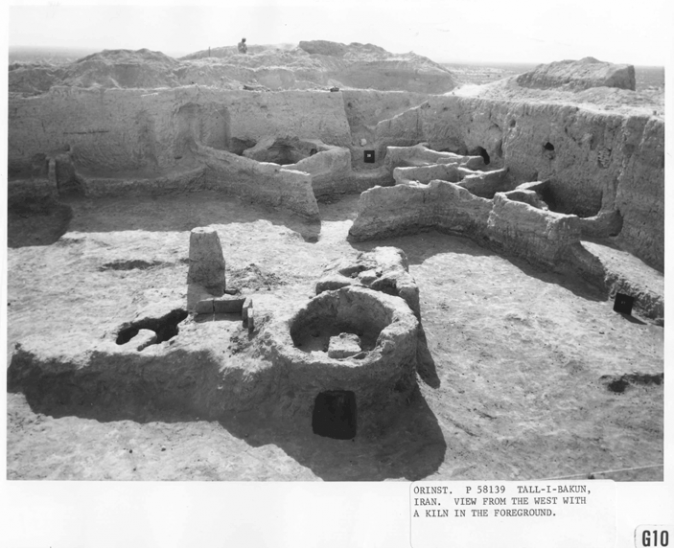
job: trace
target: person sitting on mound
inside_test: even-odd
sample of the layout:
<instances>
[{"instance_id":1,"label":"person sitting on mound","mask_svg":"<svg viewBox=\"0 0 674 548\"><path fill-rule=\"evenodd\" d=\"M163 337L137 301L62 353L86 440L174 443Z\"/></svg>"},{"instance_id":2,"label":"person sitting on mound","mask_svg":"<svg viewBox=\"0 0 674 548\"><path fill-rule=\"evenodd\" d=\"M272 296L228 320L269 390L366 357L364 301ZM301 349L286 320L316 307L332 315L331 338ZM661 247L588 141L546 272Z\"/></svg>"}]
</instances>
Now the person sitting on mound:
<instances>
[{"instance_id":1,"label":"person sitting on mound","mask_svg":"<svg viewBox=\"0 0 674 548\"><path fill-rule=\"evenodd\" d=\"M247 51L246 38L242 38L241 42L239 43L238 44L238 51L241 53L247 53Z\"/></svg>"}]
</instances>

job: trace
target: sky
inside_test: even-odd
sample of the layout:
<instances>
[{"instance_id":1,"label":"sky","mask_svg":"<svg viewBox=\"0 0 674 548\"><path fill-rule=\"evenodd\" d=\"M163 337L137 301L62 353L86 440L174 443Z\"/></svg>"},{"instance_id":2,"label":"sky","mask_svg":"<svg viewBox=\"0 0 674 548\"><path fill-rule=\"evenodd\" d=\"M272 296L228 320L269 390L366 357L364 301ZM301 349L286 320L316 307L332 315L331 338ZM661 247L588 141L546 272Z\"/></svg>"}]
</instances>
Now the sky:
<instances>
[{"instance_id":1,"label":"sky","mask_svg":"<svg viewBox=\"0 0 674 548\"><path fill-rule=\"evenodd\" d=\"M628 2L617 0L418 0L375 2L347 0L314 2L283 0L253 0L216 5L172 5L136 1L125 5L82 4L54 1L39 6L14 1L9 10L9 46L43 46L92 49L151 49L174 55L181 55L213 47L234 45L245 35L249 44L278 44L320 39L348 43L352 42L373 43L395 53L414 52L440 62L497 63L541 63L592 56L604 61L642 65L665 65L673 49L672 29L673 13L666 0L641 0Z\"/></svg>"}]
</instances>

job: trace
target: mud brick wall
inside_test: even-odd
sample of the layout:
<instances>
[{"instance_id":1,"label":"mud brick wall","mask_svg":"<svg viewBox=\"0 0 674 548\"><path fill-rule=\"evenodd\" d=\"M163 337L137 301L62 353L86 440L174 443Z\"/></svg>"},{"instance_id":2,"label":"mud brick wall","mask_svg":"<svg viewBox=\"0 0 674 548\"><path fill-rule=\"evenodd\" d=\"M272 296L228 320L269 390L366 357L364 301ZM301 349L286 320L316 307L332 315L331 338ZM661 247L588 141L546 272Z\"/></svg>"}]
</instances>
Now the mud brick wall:
<instances>
[{"instance_id":1,"label":"mud brick wall","mask_svg":"<svg viewBox=\"0 0 674 548\"><path fill-rule=\"evenodd\" d=\"M36 155L70 148L77 168L99 174L135 170L169 170L187 155L191 140L216 149L225 150L268 136L293 136L319 139L328 144L345 145L350 142L350 133L342 98L337 94L326 92L287 91L271 93L220 90L190 86L181 88L155 90L54 88L48 93L33 97L11 96L9 102L9 151L10 175L21 172L21 166Z\"/></svg>"},{"instance_id":2,"label":"mud brick wall","mask_svg":"<svg viewBox=\"0 0 674 548\"><path fill-rule=\"evenodd\" d=\"M648 116L628 116L612 113L604 113L569 105L527 103L446 96L432 98L424 104L377 124L376 142L399 146L427 142L431 148L466 154L480 147L485 149L494 165L508 167L510 175L515 181L549 180L559 211L585 217L595 215L601 207L605 189L617 185L615 206L623 217L624 225L618 239L624 248L659 270L664 268L664 121Z\"/></svg>"}]
</instances>

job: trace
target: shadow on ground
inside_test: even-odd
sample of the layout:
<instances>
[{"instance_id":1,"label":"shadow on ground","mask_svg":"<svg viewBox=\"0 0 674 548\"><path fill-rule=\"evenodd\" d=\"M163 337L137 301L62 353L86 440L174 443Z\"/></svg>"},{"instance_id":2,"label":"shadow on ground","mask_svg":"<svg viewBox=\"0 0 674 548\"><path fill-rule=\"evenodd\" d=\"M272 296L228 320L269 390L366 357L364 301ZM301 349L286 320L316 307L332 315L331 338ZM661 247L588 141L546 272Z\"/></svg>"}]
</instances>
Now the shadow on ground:
<instances>
[{"instance_id":1,"label":"shadow on ground","mask_svg":"<svg viewBox=\"0 0 674 548\"><path fill-rule=\"evenodd\" d=\"M528 276L549 284L555 284L586 300L596 302L602 302L608 300L608 294L606 290L595 287L591 285L579 275L575 274L564 274L546 271L525 261L517 257L501 256Z\"/></svg>"},{"instance_id":2,"label":"shadow on ground","mask_svg":"<svg viewBox=\"0 0 674 548\"><path fill-rule=\"evenodd\" d=\"M307 241L317 241L321 228L321 222L307 222L300 217L285 211L263 206L242 198L211 191L193 192L177 192L177 191L154 195L88 198L72 196L62 199L62 203L73 209L73 218L69 228L73 231L86 232L111 232L131 230L139 230L159 232L180 231L189 231L196 227L214 224L250 223L263 220L275 225L281 225L300 234Z\"/></svg>"},{"instance_id":3,"label":"shadow on ground","mask_svg":"<svg viewBox=\"0 0 674 548\"><path fill-rule=\"evenodd\" d=\"M359 251L371 251L374 247L385 246L391 246L399 248L405 252L410 265L420 265L437 254L451 253L460 255L483 256L496 255L493 252L464 237L446 234L433 230L424 230L424 231L388 238L379 238L362 242L349 242L351 246Z\"/></svg>"},{"instance_id":4,"label":"shadow on ground","mask_svg":"<svg viewBox=\"0 0 674 548\"><path fill-rule=\"evenodd\" d=\"M308 468L321 479L329 481L377 481L402 478L412 481L419 480L436 472L444 461L447 446L438 422L420 392L416 390L407 408L399 411L383 433L371 438L357 436L352 440L337 440L324 437L308 432L298 434L279 425L259 423L259 419L246 420L239 416L220 419L220 423L232 434L243 439L254 448L273 443L300 464ZM256 426L250 428L255 420Z\"/></svg>"},{"instance_id":5,"label":"shadow on ground","mask_svg":"<svg viewBox=\"0 0 674 548\"><path fill-rule=\"evenodd\" d=\"M67 231L73 216L73 210L69 205L57 201L49 197L26 200L8 204L8 247L13 248L28 246L44 246L53 244Z\"/></svg>"},{"instance_id":6,"label":"shadow on ground","mask_svg":"<svg viewBox=\"0 0 674 548\"><path fill-rule=\"evenodd\" d=\"M630 314L619 312L620 316L621 316L626 320L631 323L641 325L648 325L644 322L635 317Z\"/></svg>"},{"instance_id":7,"label":"shadow on ground","mask_svg":"<svg viewBox=\"0 0 674 548\"><path fill-rule=\"evenodd\" d=\"M58 201L52 198L32 199L9 205L9 247L20 247L28 245L49 245L57 241L68 230L83 232L112 232L130 230L161 231L189 231L195 227L216 224L247 223L264 220L274 225L281 225L300 234L305 241L313 243L319 241L323 222L335 222L355 219L359 194L341 195L329 201L319 204L322 221L308 222L289 212L261 205L247 199L212 191L186 192L175 191L152 194L89 198L74 194L61 197Z\"/></svg>"},{"instance_id":8,"label":"shadow on ground","mask_svg":"<svg viewBox=\"0 0 674 548\"><path fill-rule=\"evenodd\" d=\"M391 238L370 240L365 242L349 242L352 247L360 251L369 251L378 246L392 246L400 248L406 253L410 265L420 265L437 254L449 253L458 255L481 256L498 256L507 261L527 275L546 283L558 285L584 299L597 302L605 301L608 296L605 291L590 286L587 282L577 275L563 274L547 271L529 263L523 259L498 253L465 237L431 230ZM421 239L424 245L419 245Z\"/></svg>"},{"instance_id":9,"label":"shadow on ground","mask_svg":"<svg viewBox=\"0 0 674 548\"><path fill-rule=\"evenodd\" d=\"M429 386L433 388L439 388L441 383L437 373L435 361L429 349L425 331L421 322L420 321L419 328L417 354L417 372L422 381Z\"/></svg>"},{"instance_id":10,"label":"shadow on ground","mask_svg":"<svg viewBox=\"0 0 674 548\"><path fill-rule=\"evenodd\" d=\"M378 481L389 479L419 480L436 472L445 460L446 443L437 419L418 389L412 393L407 406L388 418L386 429L371 435L357 435L353 440L337 440L316 435L308 427L305 432L297 426L304 423L295 417L283 418L279 412L279 399L271 398L247 412L204 412L202 397L197 386L173 390L162 382L157 382L156 374L146 371L143 379L131 380L132 375L122 375L127 365L119 363L117 373L113 376L107 366L105 372L71 371L44 375L39 369L18 370L19 366L10 366L8 386L11 393L23 393L32 412L58 418L73 416L105 422L130 420L142 424L154 422L177 423L208 420L217 422L233 436L244 441L253 448L273 444L301 465L323 480L338 481ZM274 462L268 462L268 476L273 477ZM199 363L209 360L205 353Z\"/></svg>"}]
</instances>

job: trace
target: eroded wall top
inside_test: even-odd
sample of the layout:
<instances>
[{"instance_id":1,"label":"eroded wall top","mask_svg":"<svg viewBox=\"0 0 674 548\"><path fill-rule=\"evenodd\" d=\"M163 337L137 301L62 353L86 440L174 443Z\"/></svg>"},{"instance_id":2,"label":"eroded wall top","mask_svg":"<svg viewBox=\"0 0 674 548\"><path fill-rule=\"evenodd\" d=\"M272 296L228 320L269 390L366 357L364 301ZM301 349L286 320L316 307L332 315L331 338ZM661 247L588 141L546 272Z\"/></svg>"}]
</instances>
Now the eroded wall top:
<instances>
[{"instance_id":1,"label":"eroded wall top","mask_svg":"<svg viewBox=\"0 0 674 548\"><path fill-rule=\"evenodd\" d=\"M171 169L174 164L190 153L190 142L195 141L216 149L237 151L266 136L313 138L335 145L347 145L350 141L350 132L341 97L339 93L290 91L271 93L220 90L190 86L182 88L151 90L120 90L55 88L50 93L28 98L14 96L10 98L9 115L9 145L10 179L22 164L36 154L71 149L78 168L97 173L139 171L153 172Z\"/></svg>"}]
</instances>

